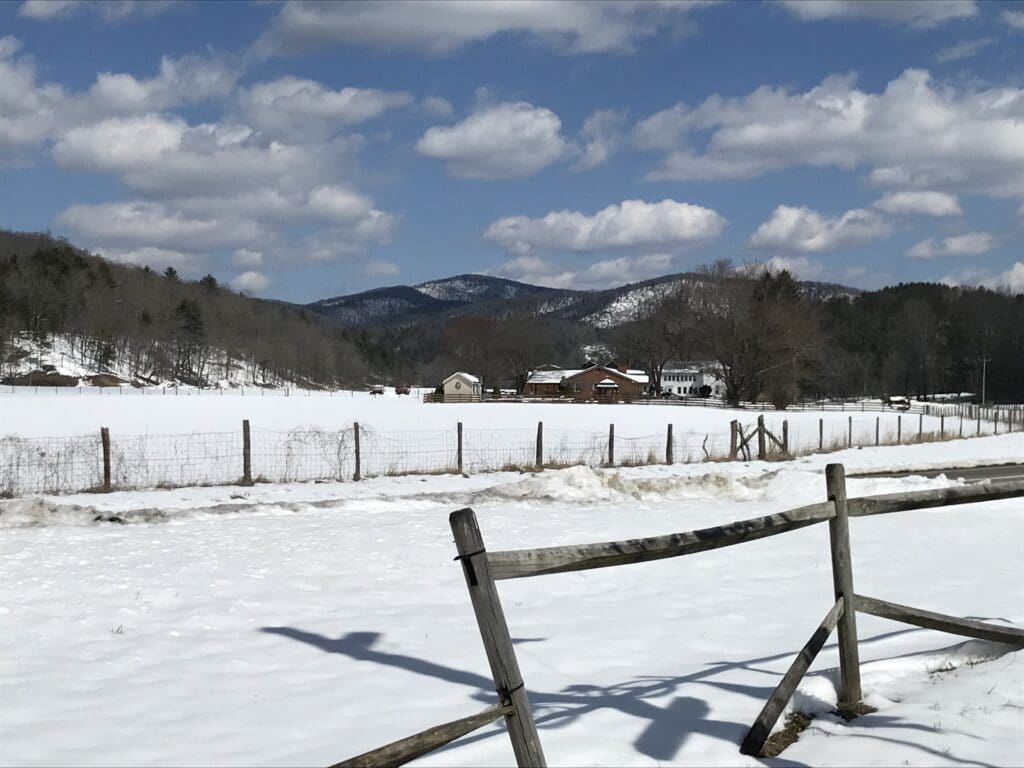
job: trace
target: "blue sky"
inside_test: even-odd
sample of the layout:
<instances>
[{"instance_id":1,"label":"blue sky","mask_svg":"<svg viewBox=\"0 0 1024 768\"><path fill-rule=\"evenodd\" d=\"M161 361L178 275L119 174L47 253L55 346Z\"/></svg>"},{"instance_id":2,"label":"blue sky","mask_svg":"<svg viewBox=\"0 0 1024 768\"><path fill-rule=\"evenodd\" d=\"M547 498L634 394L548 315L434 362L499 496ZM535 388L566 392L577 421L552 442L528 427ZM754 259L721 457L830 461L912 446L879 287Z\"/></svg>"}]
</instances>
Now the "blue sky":
<instances>
[{"instance_id":1,"label":"blue sky","mask_svg":"<svg viewBox=\"0 0 1024 768\"><path fill-rule=\"evenodd\" d=\"M1024 288L1024 3L849 1L650 3L222 3L33 1L0 3L0 227L55 232L112 259L216 277L247 293L297 301L477 271L561 287L598 288L683 270L721 258L786 266L802 277L871 288L915 279Z\"/></svg>"}]
</instances>

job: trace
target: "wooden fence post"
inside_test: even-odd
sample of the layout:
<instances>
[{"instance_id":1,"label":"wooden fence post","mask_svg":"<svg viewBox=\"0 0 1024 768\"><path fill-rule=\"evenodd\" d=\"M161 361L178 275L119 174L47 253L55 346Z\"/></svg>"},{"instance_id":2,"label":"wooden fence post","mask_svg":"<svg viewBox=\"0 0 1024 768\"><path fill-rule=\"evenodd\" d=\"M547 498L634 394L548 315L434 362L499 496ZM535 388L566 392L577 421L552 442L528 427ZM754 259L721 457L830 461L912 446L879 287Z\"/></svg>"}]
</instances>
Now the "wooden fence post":
<instances>
[{"instance_id":1,"label":"wooden fence post","mask_svg":"<svg viewBox=\"0 0 1024 768\"><path fill-rule=\"evenodd\" d=\"M251 466L251 444L250 423L248 419L244 419L242 423L243 445L243 467L242 486L253 486Z\"/></svg>"},{"instance_id":2,"label":"wooden fence post","mask_svg":"<svg viewBox=\"0 0 1024 768\"><path fill-rule=\"evenodd\" d=\"M764 416L759 414L757 425L758 447L758 460L764 460L767 458Z\"/></svg>"},{"instance_id":3,"label":"wooden fence post","mask_svg":"<svg viewBox=\"0 0 1024 768\"><path fill-rule=\"evenodd\" d=\"M900 413L897 417L897 443L902 445L902 437L901 435L902 431L901 424L902 420L902 416Z\"/></svg>"},{"instance_id":4,"label":"wooden fence post","mask_svg":"<svg viewBox=\"0 0 1024 768\"><path fill-rule=\"evenodd\" d=\"M610 424L609 427L608 450L608 465L613 467L615 463L614 448L614 424Z\"/></svg>"},{"instance_id":5,"label":"wooden fence post","mask_svg":"<svg viewBox=\"0 0 1024 768\"><path fill-rule=\"evenodd\" d=\"M670 465L674 463L674 454L673 431L673 424L669 423L667 426L666 447L666 464Z\"/></svg>"},{"instance_id":6,"label":"wooden fence post","mask_svg":"<svg viewBox=\"0 0 1024 768\"><path fill-rule=\"evenodd\" d=\"M994 434L998 434L999 422L999 411L993 408Z\"/></svg>"},{"instance_id":7,"label":"wooden fence post","mask_svg":"<svg viewBox=\"0 0 1024 768\"><path fill-rule=\"evenodd\" d=\"M980 436L981 432L981 408L977 406L976 410L977 418L977 426L976 435Z\"/></svg>"},{"instance_id":8,"label":"wooden fence post","mask_svg":"<svg viewBox=\"0 0 1024 768\"><path fill-rule=\"evenodd\" d=\"M460 474L464 473L463 445L463 425L461 421L457 423L457 469Z\"/></svg>"},{"instance_id":9,"label":"wooden fence post","mask_svg":"<svg viewBox=\"0 0 1024 768\"><path fill-rule=\"evenodd\" d=\"M536 446L535 467L539 470L543 470L544 466L543 451L543 422L539 420L537 428Z\"/></svg>"},{"instance_id":10,"label":"wooden fence post","mask_svg":"<svg viewBox=\"0 0 1024 768\"><path fill-rule=\"evenodd\" d=\"M730 460L736 460L738 457L739 433L739 422L733 419L730 423Z\"/></svg>"},{"instance_id":11,"label":"wooden fence post","mask_svg":"<svg viewBox=\"0 0 1024 768\"><path fill-rule=\"evenodd\" d=\"M853 442L853 433L852 416L848 418L848 434L847 447L851 449Z\"/></svg>"},{"instance_id":12,"label":"wooden fence post","mask_svg":"<svg viewBox=\"0 0 1024 768\"><path fill-rule=\"evenodd\" d=\"M818 445L819 452L823 451L823 437L824 433L823 426L823 418L819 418L819 447Z\"/></svg>"},{"instance_id":13,"label":"wooden fence post","mask_svg":"<svg viewBox=\"0 0 1024 768\"><path fill-rule=\"evenodd\" d=\"M849 525L844 468L842 464L828 464L826 469L827 498L835 503L835 517L829 521L830 543L835 599L843 598L843 609L838 626L838 642L840 655L841 687L838 701L848 703L858 703L862 697L857 640L856 615L849 533Z\"/></svg>"},{"instance_id":14,"label":"wooden fence post","mask_svg":"<svg viewBox=\"0 0 1024 768\"><path fill-rule=\"evenodd\" d=\"M355 463L353 477L354 481L361 481L361 462L360 439L360 428L358 422L354 422L354 461Z\"/></svg>"},{"instance_id":15,"label":"wooden fence post","mask_svg":"<svg viewBox=\"0 0 1024 768\"><path fill-rule=\"evenodd\" d=\"M924 413L919 414L919 434L918 441L919 443L923 441L923 419Z\"/></svg>"},{"instance_id":16,"label":"wooden fence post","mask_svg":"<svg viewBox=\"0 0 1024 768\"><path fill-rule=\"evenodd\" d=\"M101 427L101 439L103 467L103 492L111 492L111 453L109 428L105 427Z\"/></svg>"},{"instance_id":17,"label":"wooden fence post","mask_svg":"<svg viewBox=\"0 0 1024 768\"><path fill-rule=\"evenodd\" d=\"M789 435L788 420L784 420L782 427L782 449L785 455L789 455Z\"/></svg>"},{"instance_id":18,"label":"wooden fence post","mask_svg":"<svg viewBox=\"0 0 1024 768\"><path fill-rule=\"evenodd\" d=\"M944 427L945 413L940 414L940 438L944 438Z\"/></svg>"},{"instance_id":19,"label":"wooden fence post","mask_svg":"<svg viewBox=\"0 0 1024 768\"><path fill-rule=\"evenodd\" d=\"M959 437L963 438L963 414L961 411L959 422Z\"/></svg>"},{"instance_id":20,"label":"wooden fence post","mask_svg":"<svg viewBox=\"0 0 1024 768\"><path fill-rule=\"evenodd\" d=\"M876 417L875 443L876 447L880 445L880 417Z\"/></svg>"},{"instance_id":21,"label":"wooden fence post","mask_svg":"<svg viewBox=\"0 0 1024 768\"><path fill-rule=\"evenodd\" d=\"M483 539L473 510L466 508L450 514L450 523L481 636L498 695L502 704L512 704L513 710L505 718L517 765L544 768L546 763L533 715L495 583L491 573Z\"/></svg>"}]
</instances>

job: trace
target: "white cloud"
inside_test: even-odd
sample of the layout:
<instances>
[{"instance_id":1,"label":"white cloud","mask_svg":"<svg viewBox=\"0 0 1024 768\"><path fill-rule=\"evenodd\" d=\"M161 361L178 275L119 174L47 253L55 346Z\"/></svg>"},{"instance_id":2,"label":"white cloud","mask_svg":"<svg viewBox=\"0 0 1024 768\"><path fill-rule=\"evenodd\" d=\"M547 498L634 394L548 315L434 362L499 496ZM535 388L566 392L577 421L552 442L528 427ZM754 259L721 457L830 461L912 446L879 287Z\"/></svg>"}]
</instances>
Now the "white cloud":
<instances>
[{"instance_id":1,"label":"white cloud","mask_svg":"<svg viewBox=\"0 0 1024 768\"><path fill-rule=\"evenodd\" d=\"M759 226L749 240L750 247L802 252L818 252L859 245L885 237L892 231L890 225L876 213L862 209L853 209L837 217L829 217L808 208L780 205L773 212L770 218Z\"/></svg>"},{"instance_id":2,"label":"white cloud","mask_svg":"<svg viewBox=\"0 0 1024 768\"><path fill-rule=\"evenodd\" d=\"M145 246L132 249L104 248L95 249L101 256L115 262L140 266L147 266L156 271L162 271L168 267L173 267L185 276L200 274L206 265L206 258L199 254L164 248Z\"/></svg>"},{"instance_id":3,"label":"white cloud","mask_svg":"<svg viewBox=\"0 0 1024 768\"><path fill-rule=\"evenodd\" d=\"M993 278L983 281L982 284L994 290L1005 290L1015 294L1024 294L1024 262L1017 261L1008 270Z\"/></svg>"},{"instance_id":4,"label":"white cloud","mask_svg":"<svg viewBox=\"0 0 1024 768\"><path fill-rule=\"evenodd\" d=\"M988 252L994 247L994 240L991 234L982 232L972 232L961 235L948 237L938 242L931 238L919 242L906 251L906 255L912 258L923 259L929 259L944 256L978 256Z\"/></svg>"},{"instance_id":5,"label":"white cloud","mask_svg":"<svg viewBox=\"0 0 1024 768\"><path fill-rule=\"evenodd\" d=\"M537 249L588 251L655 246L680 246L704 243L718 238L727 222L720 214L709 208L667 199L657 203L650 203L640 200L628 200L608 206L592 215L566 210L551 212L539 219L522 216L506 217L492 223L484 233L484 237L514 252L522 254Z\"/></svg>"},{"instance_id":6,"label":"white cloud","mask_svg":"<svg viewBox=\"0 0 1024 768\"><path fill-rule=\"evenodd\" d=\"M319 187L312 192L309 199L309 206L312 211L326 218L341 221L354 221L364 217L374 209L370 198L343 187L335 185Z\"/></svg>"},{"instance_id":7,"label":"white cloud","mask_svg":"<svg viewBox=\"0 0 1024 768\"><path fill-rule=\"evenodd\" d=\"M262 237L264 232L256 221L189 217L160 203L148 202L121 202L92 205L72 205L57 216L56 224L90 243L105 247L155 246L164 249L175 249L199 250L240 243L250 243Z\"/></svg>"},{"instance_id":8,"label":"white cloud","mask_svg":"<svg viewBox=\"0 0 1024 768\"><path fill-rule=\"evenodd\" d=\"M58 110L65 97L63 90L55 84L42 84L38 82L34 64L30 57L17 57L21 47L20 41L10 36L0 37L0 165L15 160L48 137L55 123Z\"/></svg>"},{"instance_id":9,"label":"white cloud","mask_svg":"<svg viewBox=\"0 0 1024 768\"><path fill-rule=\"evenodd\" d=\"M623 146L625 136L626 114L622 112L611 110L597 110L585 119L579 135L583 143L582 154L575 166L577 170L588 170L603 164Z\"/></svg>"},{"instance_id":10,"label":"white cloud","mask_svg":"<svg viewBox=\"0 0 1024 768\"><path fill-rule=\"evenodd\" d=\"M1001 15L1001 17L1006 24L1013 29L1018 30L1024 30L1024 10L1004 10Z\"/></svg>"},{"instance_id":11,"label":"white cloud","mask_svg":"<svg viewBox=\"0 0 1024 768\"><path fill-rule=\"evenodd\" d=\"M297 135L315 138L325 138L337 132L339 128L364 122L380 116L388 110L409 105L413 99L408 93L349 87L333 90L315 81L288 76L271 81L258 83L242 91L238 98L241 115L244 121L267 133L294 141Z\"/></svg>"},{"instance_id":12,"label":"white cloud","mask_svg":"<svg viewBox=\"0 0 1024 768\"><path fill-rule=\"evenodd\" d=\"M962 211L958 200L955 195L940 192L923 190L907 190L887 193L873 203L873 207L895 215L925 215L937 217L961 215Z\"/></svg>"},{"instance_id":13,"label":"white cloud","mask_svg":"<svg viewBox=\"0 0 1024 768\"><path fill-rule=\"evenodd\" d=\"M800 279L812 279L820 275L824 268L820 262L811 260L806 257L800 256L789 257L785 256L774 256L768 261L766 266L772 271L777 272L785 270Z\"/></svg>"},{"instance_id":14,"label":"white cloud","mask_svg":"<svg viewBox=\"0 0 1024 768\"><path fill-rule=\"evenodd\" d=\"M415 147L420 154L443 160L452 176L480 179L515 178L529 176L563 157L570 148L561 134L561 120L550 110L524 102L515 102L483 107L452 127L436 126L429 128Z\"/></svg>"},{"instance_id":15,"label":"white cloud","mask_svg":"<svg viewBox=\"0 0 1024 768\"><path fill-rule=\"evenodd\" d=\"M270 279L264 273L257 271L244 271L230 281L231 288L240 293L250 294L263 292L272 284Z\"/></svg>"},{"instance_id":16,"label":"white cloud","mask_svg":"<svg viewBox=\"0 0 1024 768\"><path fill-rule=\"evenodd\" d=\"M799 19L809 21L855 19L871 20L895 24L905 24L919 28L927 28L952 20L974 17L978 11L976 2L971 0L781 0L781 5Z\"/></svg>"},{"instance_id":17,"label":"white cloud","mask_svg":"<svg viewBox=\"0 0 1024 768\"><path fill-rule=\"evenodd\" d=\"M206 57L190 55L179 58L163 56L157 73L153 78L139 79L128 73L100 72L89 90L69 100L64 109L63 122L78 125L121 115L142 114L228 96L234 89L241 72L240 67L223 57Z\"/></svg>"},{"instance_id":18,"label":"white cloud","mask_svg":"<svg viewBox=\"0 0 1024 768\"><path fill-rule=\"evenodd\" d=\"M242 267L260 267L264 262L263 252L250 249L243 248L235 251L232 257L232 262L235 266Z\"/></svg>"},{"instance_id":19,"label":"white cloud","mask_svg":"<svg viewBox=\"0 0 1024 768\"><path fill-rule=\"evenodd\" d=\"M81 13L91 12L102 20L109 23L121 22L133 16L153 16L161 14L178 4L179 0L24 0L17 11L20 17L41 21L62 20Z\"/></svg>"},{"instance_id":20,"label":"white cloud","mask_svg":"<svg viewBox=\"0 0 1024 768\"><path fill-rule=\"evenodd\" d=\"M636 257L626 256L594 262L582 268L569 266L531 254L519 255L501 264L491 272L501 276L535 285L555 288L598 289L622 285L663 275L672 271L674 255L658 253Z\"/></svg>"},{"instance_id":21,"label":"white cloud","mask_svg":"<svg viewBox=\"0 0 1024 768\"><path fill-rule=\"evenodd\" d=\"M1024 88L1008 86L983 89L936 85L925 70L907 70L877 94L857 88L852 77L829 77L807 92L793 93L785 89L764 86L736 99L713 96L692 110L681 103L640 121L632 135L637 147L666 152L661 163L648 177L654 179L740 178L754 176L790 166L834 167L851 171L868 165L876 183L918 187L958 188L998 196L1024 196Z\"/></svg>"},{"instance_id":22,"label":"white cloud","mask_svg":"<svg viewBox=\"0 0 1024 768\"><path fill-rule=\"evenodd\" d=\"M413 3L378 0L371 2L324 3L292 2L284 5L268 33L256 47L260 53L303 50L326 45L362 45L391 50L406 50L434 56L451 54L466 45L509 34L525 35L563 54L628 53L634 50L638 42L663 30L681 30L685 25L688 11L708 2L590 2L586 0L567 0L557 3L535 0L478 2L474 0L419 0Z\"/></svg>"},{"instance_id":23,"label":"white cloud","mask_svg":"<svg viewBox=\"0 0 1024 768\"><path fill-rule=\"evenodd\" d=\"M970 40L966 40L940 50L935 54L934 59L941 63L946 63L963 60L975 56L983 50L996 42L994 38L988 37Z\"/></svg>"},{"instance_id":24,"label":"white cloud","mask_svg":"<svg viewBox=\"0 0 1024 768\"><path fill-rule=\"evenodd\" d=\"M393 262L387 261L369 261L364 266L364 273L371 276L386 277L398 275L401 271L398 265Z\"/></svg>"}]
</instances>

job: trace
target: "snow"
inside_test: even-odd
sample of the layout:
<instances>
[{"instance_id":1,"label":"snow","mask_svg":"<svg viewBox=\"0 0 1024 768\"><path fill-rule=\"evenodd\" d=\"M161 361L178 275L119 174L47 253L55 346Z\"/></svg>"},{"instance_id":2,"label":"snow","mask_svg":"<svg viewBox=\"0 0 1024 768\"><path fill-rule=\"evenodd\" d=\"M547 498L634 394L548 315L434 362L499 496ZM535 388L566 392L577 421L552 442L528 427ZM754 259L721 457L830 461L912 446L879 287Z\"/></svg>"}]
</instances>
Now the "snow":
<instances>
[{"instance_id":1,"label":"snow","mask_svg":"<svg viewBox=\"0 0 1024 768\"><path fill-rule=\"evenodd\" d=\"M659 535L767 514L824 499L823 464L836 459L859 471L977 458L1023 447L1020 435L916 446L845 451L782 464L758 462L603 470L580 467L534 474L378 478L367 482L183 489L0 501L0 559L6 566L0 585L0 763L15 765L274 765L327 764L484 707L495 698L446 520L452 509L472 505L491 550ZM826 525L680 559L501 583L500 592L550 765L761 765L739 754L738 745L769 693L833 601ZM1019 652L863 616L858 619L865 691L879 712L848 725L826 713L835 702L837 654L833 637L798 690L793 706L819 715L797 743L769 765L1013 764L1019 761L1024 699ZM1024 518L1017 500L851 520L855 584L864 594L953 614L1022 624ZM419 762L423 765L511 765L508 737L495 725ZM953 478L849 478L850 496L949 486ZM165 402L162 398L92 398L93 405ZM196 397L177 401L225 407L242 399ZM328 399L266 398L279 406Z\"/></svg>"},{"instance_id":2,"label":"snow","mask_svg":"<svg viewBox=\"0 0 1024 768\"><path fill-rule=\"evenodd\" d=\"M850 497L959 484L954 473L930 479L856 476L870 472L1017 461L1024 452L1024 433L916 445L846 450L784 462L713 463L374 478L363 482L225 486L0 499L0 689L0 765L325 765L485 707L495 698L447 523L451 510L473 507L490 550L559 545L665 534L768 514L823 500L825 463L845 463ZM501 583L500 592L550 765L891 765L1016 764L1024 725L1024 680L1017 650L858 616L864 689L878 712L848 724L834 717L838 657L833 636L790 705L817 718L777 761L741 757L737 747L770 692L832 603L827 526L814 526L773 538L675 560ZM614 421L617 435L662 437L670 420L680 433L726 435L730 419L755 420L751 412L641 405L425 404L416 398L361 393L221 394L185 389L178 394L0 391L0 433L31 436L92 434L100 423L117 435L232 430L246 417L259 429L336 428L358 420L381 430L450 429L457 420L502 442L544 420L546 429L597 430ZM1019 499L851 520L855 585L863 594L951 614L1024 625L1024 523ZM511 748L499 725L419 761L421 765L511 765ZM785 413L796 444L816 443L819 416L829 435L845 436L852 415L857 435L873 440L875 413ZM896 414L882 414L882 425L894 426ZM904 435L918 418L903 416ZM771 428L784 415L765 414Z\"/></svg>"}]
</instances>

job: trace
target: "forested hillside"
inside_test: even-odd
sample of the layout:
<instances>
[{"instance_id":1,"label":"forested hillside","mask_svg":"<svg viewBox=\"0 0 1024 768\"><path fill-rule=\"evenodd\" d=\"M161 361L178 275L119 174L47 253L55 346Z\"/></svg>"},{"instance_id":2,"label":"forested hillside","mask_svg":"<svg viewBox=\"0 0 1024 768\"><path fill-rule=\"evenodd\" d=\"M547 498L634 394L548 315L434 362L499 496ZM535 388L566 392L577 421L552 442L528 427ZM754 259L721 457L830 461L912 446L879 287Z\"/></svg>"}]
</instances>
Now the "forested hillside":
<instances>
[{"instance_id":1,"label":"forested hillside","mask_svg":"<svg viewBox=\"0 0 1024 768\"><path fill-rule=\"evenodd\" d=\"M148 269L112 263L45 235L0 231L0 357L3 377L24 368L26 352L59 341L80 366L97 373L118 371L124 378L139 382L175 381L199 385L223 379L259 384L289 382L317 385L361 384L367 373L362 356L343 331L327 326L318 316L291 305L248 298L219 285L211 275L194 282L183 281L172 269L161 275Z\"/></svg>"},{"instance_id":2,"label":"forested hillside","mask_svg":"<svg viewBox=\"0 0 1024 768\"><path fill-rule=\"evenodd\" d=\"M387 305L376 324L363 317L359 328L347 328L307 307L245 297L219 285L212 276L186 282L171 270L164 273L110 262L43 234L0 233L0 380L23 382L36 356L55 343L85 371L114 374L137 383L175 381L205 386L216 382L359 387L371 381L433 385L457 368L482 375L488 388L521 386L529 370L547 363L571 367L613 359L649 371L656 386L664 366L674 358L718 361L733 399L766 398L782 404L802 397L981 392L983 380L988 400L1024 402L1024 298L981 288L956 288L935 284L908 284L867 292L796 281L789 274L719 263L690 273L599 292L552 291L482 276L460 276L403 289L386 289L332 301L364 314L371 299ZM419 307L398 323L391 303L398 295ZM551 311L555 298L572 300L573 312Z\"/></svg>"}]
</instances>

